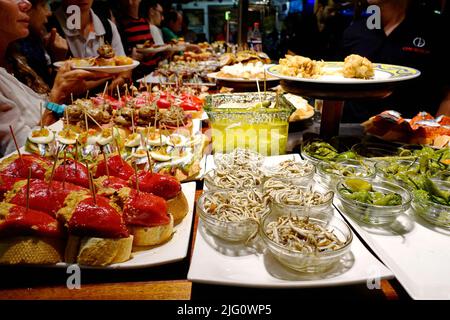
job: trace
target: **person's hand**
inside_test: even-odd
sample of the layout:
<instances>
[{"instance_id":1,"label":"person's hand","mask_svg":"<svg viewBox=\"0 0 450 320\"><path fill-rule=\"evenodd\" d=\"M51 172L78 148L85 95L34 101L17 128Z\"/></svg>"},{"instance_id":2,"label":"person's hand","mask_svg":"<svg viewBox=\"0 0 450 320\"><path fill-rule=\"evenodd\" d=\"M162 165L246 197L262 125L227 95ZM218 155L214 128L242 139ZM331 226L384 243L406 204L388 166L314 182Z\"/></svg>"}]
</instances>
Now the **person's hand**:
<instances>
[{"instance_id":1,"label":"person's hand","mask_svg":"<svg viewBox=\"0 0 450 320\"><path fill-rule=\"evenodd\" d=\"M112 91L117 90L117 87L121 88L120 87L124 84L130 82L132 72L131 70L129 71L123 72L118 74L113 80L107 89Z\"/></svg>"},{"instance_id":2,"label":"person's hand","mask_svg":"<svg viewBox=\"0 0 450 320\"><path fill-rule=\"evenodd\" d=\"M54 123L58 120L55 116L53 112L47 109L46 109L43 114L42 117L42 125L44 126L48 126Z\"/></svg>"},{"instance_id":3,"label":"person's hand","mask_svg":"<svg viewBox=\"0 0 450 320\"><path fill-rule=\"evenodd\" d=\"M99 72L94 72L78 69L73 70L70 63L68 61L59 69L55 79L54 84L49 96L49 100L56 103L61 103L67 101L71 93L74 95L83 94L87 91L102 85L107 81L111 79L111 75Z\"/></svg>"},{"instance_id":4,"label":"person's hand","mask_svg":"<svg viewBox=\"0 0 450 320\"><path fill-rule=\"evenodd\" d=\"M52 28L50 32L44 38L44 44L47 49L51 54L53 59L58 61L60 60L64 60L68 51L68 46L67 42L63 37L58 34L56 28Z\"/></svg>"},{"instance_id":5,"label":"person's hand","mask_svg":"<svg viewBox=\"0 0 450 320\"><path fill-rule=\"evenodd\" d=\"M138 52L137 53L137 48L135 47L132 49L131 58L138 61L142 61L144 57L144 55Z\"/></svg>"},{"instance_id":6,"label":"person's hand","mask_svg":"<svg viewBox=\"0 0 450 320\"><path fill-rule=\"evenodd\" d=\"M186 47L186 51L192 51L196 53L201 53L202 51L200 47L200 46L193 44L187 44Z\"/></svg>"}]
</instances>

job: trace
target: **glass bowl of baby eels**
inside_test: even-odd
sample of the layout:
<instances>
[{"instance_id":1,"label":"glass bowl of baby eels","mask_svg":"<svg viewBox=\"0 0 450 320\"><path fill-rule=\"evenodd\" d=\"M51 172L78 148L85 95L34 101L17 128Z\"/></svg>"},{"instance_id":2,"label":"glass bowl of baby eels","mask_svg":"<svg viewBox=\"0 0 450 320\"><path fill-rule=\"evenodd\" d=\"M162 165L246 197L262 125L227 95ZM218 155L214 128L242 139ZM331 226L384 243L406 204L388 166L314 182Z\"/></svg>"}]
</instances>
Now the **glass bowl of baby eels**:
<instances>
[{"instance_id":1,"label":"glass bowl of baby eels","mask_svg":"<svg viewBox=\"0 0 450 320\"><path fill-rule=\"evenodd\" d=\"M264 178L264 174L259 168L251 166L252 167L245 167L237 165L231 165L216 168L207 172L204 177L204 181L205 187L209 190L234 189L261 188Z\"/></svg>"},{"instance_id":2,"label":"glass bowl of baby eels","mask_svg":"<svg viewBox=\"0 0 450 320\"><path fill-rule=\"evenodd\" d=\"M214 153L213 158L216 167L226 167L231 165L235 165L244 167L248 166L255 167L260 167L264 164L265 157L257 152L252 150L240 148L237 148L232 151L228 153Z\"/></svg>"},{"instance_id":3,"label":"glass bowl of baby eels","mask_svg":"<svg viewBox=\"0 0 450 320\"><path fill-rule=\"evenodd\" d=\"M318 164L317 169L317 174L319 182L321 185L331 190L334 190L337 182L343 178L351 177L366 178L374 178L376 174L375 166L371 163L361 160L351 159L347 159L334 162L327 162L323 161Z\"/></svg>"},{"instance_id":4,"label":"glass bowl of baby eels","mask_svg":"<svg viewBox=\"0 0 450 320\"><path fill-rule=\"evenodd\" d=\"M412 206L415 212L424 219L434 225L445 228L450 229L450 182L442 180L432 180L425 178L422 184L417 183L417 179L415 182L420 189L412 190L413 197Z\"/></svg>"},{"instance_id":5,"label":"glass bowl of baby eels","mask_svg":"<svg viewBox=\"0 0 450 320\"><path fill-rule=\"evenodd\" d=\"M249 188L246 190L231 190L209 191L204 193L197 202L197 212L199 212L200 218L206 228L214 235L225 240L235 242L248 241L257 235L259 226L260 218L270 210L266 200L261 192L254 189Z\"/></svg>"},{"instance_id":6,"label":"glass bowl of baby eels","mask_svg":"<svg viewBox=\"0 0 450 320\"><path fill-rule=\"evenodd\" d=\"M333 214L332 203L334 195L334 191L323 192L312 186L301 186L297 185L289 179L269 178L264 183L263 187L264 195L269 199L272 211L277 212L282 212L289 215L319 217L325 219Z\"/></svg>"},{"instance_id":7,"label":"glass bowl of baby eels","mask_svg":"<svg viewBox=\"0 0 450 320\"><path fill-rule=\"evenodd\" d=\"M307 186L313 183L313 178L315 174L315 166L311 162L300 160L290 159L281 162L275 165L269 166L264 167L263 170L266 178L289 179L293 183L300 186Z\"/></svg>"},{"instance_id":8,"label":"glass bowl of baby eels","mask_svg":"<svg viewBox=\"0 0 450 320\"><path fill-rule=\"evenodd\" d=\"M289 215L284 213L272 211L261 219L260 235L272 255L282 264L292 269L306 273L318 273L327 271L340 261L343 256L350 251L353 236L349 226L342 220L336 217L326 220L319 219L310 217Z\"/></svg>"},{"instance_id":9,"label":"glass bowl of baby eels","mask_svg":"<svg viewBox=\"0 0 450 320\"><path fill-rule=\"evenodd\" d=\"M367 224L376 225L385 225L393 223L399 215L406 212L410 206L412 198L410 192L406 189L396 184L383 180L352 178L347 178L339 181L336 187L336 193L337 197L341 202L344 212L345 212L358 220Z\"/></svg>"}]
</instances>

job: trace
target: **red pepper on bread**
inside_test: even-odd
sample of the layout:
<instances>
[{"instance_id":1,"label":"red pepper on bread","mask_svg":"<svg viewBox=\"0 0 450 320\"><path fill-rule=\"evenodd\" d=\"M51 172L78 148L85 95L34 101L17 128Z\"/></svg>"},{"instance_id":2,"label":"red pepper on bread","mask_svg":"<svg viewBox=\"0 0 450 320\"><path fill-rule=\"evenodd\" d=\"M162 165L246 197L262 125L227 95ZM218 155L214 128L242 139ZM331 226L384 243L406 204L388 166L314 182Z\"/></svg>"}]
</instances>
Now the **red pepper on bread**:
<instances>
[{"instance_id":1,"label":"red pepper on bread","mask_svg":"<svg viewBox=\"0 0 450 320\"><path fill-rule=\"evenodd\" d=\"M23 154L21 157L14 155L3 160L0 165L0 174L6 175L19 178L28 178L29 168L31 168L31 178L44 179L47 169L51 166L51 162L46 159L36 155L28 154Z\"/></svg>"}]
</instances>

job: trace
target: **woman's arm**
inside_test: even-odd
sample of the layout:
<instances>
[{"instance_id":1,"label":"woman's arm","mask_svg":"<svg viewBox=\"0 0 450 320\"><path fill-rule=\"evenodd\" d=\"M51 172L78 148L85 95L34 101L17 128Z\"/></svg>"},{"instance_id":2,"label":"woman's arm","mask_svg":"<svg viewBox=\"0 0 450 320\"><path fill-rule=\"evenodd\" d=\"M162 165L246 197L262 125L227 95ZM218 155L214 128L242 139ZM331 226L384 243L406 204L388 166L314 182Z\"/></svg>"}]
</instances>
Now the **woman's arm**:
<instances>
[{"instance_id":1,"label":"woman's arm","mask_svg":"<svg viewBox=\"0 0 450 320\"><path fill-rule=\"evenodd\" d=\"M66 63L58 70L53 87L49 95L49 101L56 103L63 103L69 101L71 93L75 96L79 94L83 94L88 90L102 85L112 77L110 75L98 72L91 72L78 69L72 70L70 63Z\"/></svg>"}]
</instances>

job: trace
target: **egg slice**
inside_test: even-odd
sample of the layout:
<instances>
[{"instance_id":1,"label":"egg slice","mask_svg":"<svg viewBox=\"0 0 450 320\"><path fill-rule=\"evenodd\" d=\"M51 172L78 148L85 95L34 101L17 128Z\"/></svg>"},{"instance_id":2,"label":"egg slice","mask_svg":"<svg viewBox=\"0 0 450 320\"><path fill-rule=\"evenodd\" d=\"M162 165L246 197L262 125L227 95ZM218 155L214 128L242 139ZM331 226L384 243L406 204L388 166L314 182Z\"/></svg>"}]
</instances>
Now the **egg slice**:
<instances>
[{"instance_id":1,"label":"egg slice","mask_svg":"<svg viewBox=\"0 0 450 320\"><path fill-rule=\"evenodd\" d=\"M146 157L147 154L145 148L141 147L137 148L135 152L132 155L133 157L140 158Z\"/></svg>"},{"instance_id":2,"label":"egg slice","mask_svg":"<svg viewBox=\"0 0 450 320\"><path fill-rule=\"evenodd\" d=\"M130 148L139 146L141 141L141 137L139 134L135 133L130 135L126 138L125 145L125 146Z\"/></svg>"},{"instance_id":3,"label":"egg slice","mask_svg":"<svg viewBox=\"0 0 450 320\"><path fill-rule=\"evenodd\" d=\"M62 144L71 145L76 143L78 136L78 134L73 132L63 130L63 131L58 132L56 136L56 140Z\"/></svg>"},{"instance_id":4,"label":"egg slice","mask_svg":"<svg viewBox=\"0 0 450 320\"><path fill-rule=\"evenodd\" d=\"M173 158L171 156L167 154L163 154L159 152L155 151L151 151L153 152L150 152L150 155L154 160L163 162L168 161L169 161Z\"/></svg>"},{"instance_id":5,"label":"egg slice","mask_svg":"<svg viewBox=\"0 0 450 320\"><path fill-rule=\"evenodd\" d=\"M188 138L183 135L174 133L167 138L167 144L171 146L178 147L186 146L188 144L189 140Z\"/></svg>"},{"instance_id":6,"label":"egg slice","mask_svg":"<svg viewBox=\"0 0 450 320\"><path fill-rule=\"evenodd\" d=\"M104 129L103 132L99 135L97 143L100 145L105 146L103 145L111 144L113 141L113 131L115 137L118 137L120 133L119 133L117 128L112 128L107 129Z\"/></svg>"},{"instance_id":7,"label":"egg slice","mask_svg":"<svg viewBox=\"0 0 450 320\"><path fill-rule=\"evenodd\" d=\"M96 145L100 138L100 136L98 135L89 135L87 138L86 146L87 145Z\"/></svg>"},{"instance_id":8,"label":"egg slice","mask_svg":"<svg viewBox=\"0 0 450 320\"><path fill-rule=\"evenodd\" d=\"M167 136L163 135L161 135L161 139L159 134L155 134L153 139L150 138L150 135L147 141L147 144L153 146L161 146L167 143Z\"/></svg>"},{"instance_id":9,"label":"egg slice","mask_svg":"<svg viewBox=\"0 0 450 320\"><path fill-rule=\"evenodd\" d=\"M43 129L38 128L40 129L33 130L30 134L28 138L32 143L41 144L47 144L53 141L54 137L54 136L53 132L46 128L41 128Z\"/></svg>"}]
</instances>

